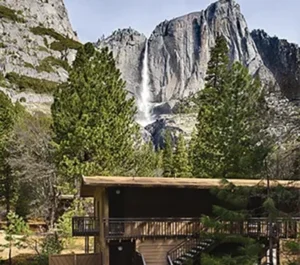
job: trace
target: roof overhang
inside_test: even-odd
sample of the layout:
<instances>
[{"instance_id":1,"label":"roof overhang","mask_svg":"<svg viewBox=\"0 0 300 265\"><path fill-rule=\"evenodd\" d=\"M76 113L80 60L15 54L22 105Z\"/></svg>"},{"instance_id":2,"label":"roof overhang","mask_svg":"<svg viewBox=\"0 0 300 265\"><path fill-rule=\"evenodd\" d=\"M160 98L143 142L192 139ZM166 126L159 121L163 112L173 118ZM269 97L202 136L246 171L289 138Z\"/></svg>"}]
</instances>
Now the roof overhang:
<instances>
[{"instance_id":1,"label":"roof overhang","mask_svg":"<svg viewBox=\"0 0 300 265\"><path fill-rule=\"evenodd\" d=\"M130 177L108 176L83 176L82 181L81 189L80 193L82 197L93 197L96 189L98 187L106 188L111 187L134 187L153 188L158 187L179 188L202 189L209 189L221 186L221 179L190 178L169 178L147 177ZM258 186L267 187L267 181L259 179L226 179L230 182L237 186L246 186L244 187ZM270 186L274 187L279 185L292 188L300 189L300 181L284 180L270 181Z\"/></svg>"}]
</instances>

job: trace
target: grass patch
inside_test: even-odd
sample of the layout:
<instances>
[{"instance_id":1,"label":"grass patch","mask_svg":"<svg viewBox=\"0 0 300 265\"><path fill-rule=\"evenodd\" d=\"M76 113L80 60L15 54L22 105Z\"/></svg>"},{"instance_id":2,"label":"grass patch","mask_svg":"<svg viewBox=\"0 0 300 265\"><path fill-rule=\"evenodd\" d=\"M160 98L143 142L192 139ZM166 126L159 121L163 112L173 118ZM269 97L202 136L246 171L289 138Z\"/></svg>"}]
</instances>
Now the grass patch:
<instances>
[{"instance_id":1,"label":"grass patch","mask_svg":"<svg viewBox=\"0 0 300 265\"><path fill-rule=\"evenodd\" d=\"M67 61L53 57L54 56L48 56L50 57L46 57L43 61L46 61L47 62L53 66L57 66L63 68L67 71L71 70L70 69L70 67Z\"/></svg>"},{"instance_id":2,"label":"grass patch","mask_svg":"<svg viewBox=\"0 0 300 265\"><path fill-rule=\"evenodd\" d=\"M15 11L15 10L9 8L2 5L0 5L0 19L5 18L12 21L21 23L25 23L26 22L24 18L20 17L16 14L20 13Z\"/></svg>"},{"instance_id":3,"label":"grass patch","mask_svg":"<svg viewBox=\"0 0 300 265\"><path fill-rule=\"evenodd\" d=\"M35 68L31 63L25 62L24 61L24 65L26 68L30 68L35 69Z\"/></svg>"},{"instance_id":4,"label":"grass patch","mask_svg":"<svg viewBox=\"0 0 300 265\"><path fill-rule=\"evenodd\" d=\"M50 63L46 60L44 59L41 61L40 62L39 66L36 67L36 70L39 72L46 72L50 73L55 71L54 70Z\"/></svg>"},{"instance_id":5,"label":"grass patch","mask_svg":"<svg viewBox=\"0 0 300 265\"><path fill-rule=\"evenodd\" d=\"M52 56L47 56L49 57L44 58L40 63L38 67L36 68L38 72L46 72L51 73L49 72L54 72L53 66L61 67L68 71L70 67L68 63L66 61L59 59L56 58Z\"/></svg>"},{"instance_id":6,"label":"grass patch","mask_svg":"<svg viewBox=\"0 0 300 265\"><path fill-rule=\"evenodd\" d=\"M40 26L38 26L30 29L33 34L43 36L47 35L57 40L51 44L50 47L53 50L62 51L66 49L77 49L81 47L83 45L82 44L72 39L65 37L62 35L58 33L53 29L51 28L47 28Z\"/></svg>"},{"instance_id":7,"label":"grass patch","mask_svg":"<svg viewBox=\"0 0 300 265\"><path fill-rule=\"evenodd\" d=\"M48 49L47 48L42 46L38 46L38 50L40 51L49 53Z\"/></svg>"},{"instance_id":8,"label":"grass patch","mask_svg":"<svg viewBox=\"0 0 300 265\"><path fill-rule=\"evenodd\" d=\"M58 83L52 81L41 79L33 78L28 76L20 75L14 72L11 72L6 75L6 79L11 83L16 85L21 91L30 90L32 90L37 93L49 93L53 92L56 88L58 84Z\"/></svg>"}]
</instances>

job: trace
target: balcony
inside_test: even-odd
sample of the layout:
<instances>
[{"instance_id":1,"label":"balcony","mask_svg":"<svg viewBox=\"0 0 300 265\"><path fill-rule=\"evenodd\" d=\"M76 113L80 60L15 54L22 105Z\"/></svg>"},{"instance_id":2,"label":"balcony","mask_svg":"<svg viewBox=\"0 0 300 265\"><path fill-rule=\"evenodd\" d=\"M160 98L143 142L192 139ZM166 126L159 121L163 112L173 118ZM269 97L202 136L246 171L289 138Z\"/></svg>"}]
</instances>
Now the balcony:
<instances>
[{"instance_id":1,"label":"balcony","mask_svg":"<svg viewBox=\"0 0 300 265\"><path fill-rule=\"evenodd\" d=\"M269 229L270 227L267 218L253 218L240 222L234 222L220 221L218 229L207 227L202 223L200 218L132 218L128 219L114 218L104 219L102 222L94 217L73 217L72 222L72 232L73 236L99 236L100 230L100 225L103 225L106 240L109 240L151 238L176 238L197 237L201 233L209 233L213 234L217 233L226 234L238 234L253 237L266 237L270 234ZM281 238L291 238L296 237L299 227L299 218L285 219L279 218L271 224L273 237L274 236Z\"/></svg>"},{"instance_id":2,"label":"balcony","mask_svg":"<svg viewBox=\"0 0 300 265\"><path fill-rule=\"evenodd\" d=\"M203 228L200 218L137 218L125 219L111 218L103 220L104 225L105 237L108 239L112 239L153 238L185 238L188 236L193 236Z\"/></svg>"},{"instance_id":3,"label":"balcony","mask_svg":"<svg viewBox=\"0 0 300 265\"><path fill-rule=\"evenodd\" d=\"M72 220L72 235L75 236L98 236L100 231L100 221L94 217L73 217Z\"/></svg>"}]
</instances>

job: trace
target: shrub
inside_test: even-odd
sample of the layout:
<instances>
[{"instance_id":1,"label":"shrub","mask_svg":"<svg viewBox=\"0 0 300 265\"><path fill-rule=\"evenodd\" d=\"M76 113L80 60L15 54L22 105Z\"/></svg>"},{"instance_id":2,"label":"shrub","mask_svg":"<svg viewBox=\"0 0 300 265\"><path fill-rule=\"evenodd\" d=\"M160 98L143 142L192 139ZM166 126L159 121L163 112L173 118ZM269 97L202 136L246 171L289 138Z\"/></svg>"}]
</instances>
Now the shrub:
<instances>
[{"instance_id":1,"label":"shrub","mask_svg":"<svg viewBox=\"0 0 300 265\"><path fill-rule=\"evenodd\" d=\"M49 56L45 58L40 62L40 64L37 68L38 71L41 72L43 71L48 72L54 72L54 70L52 66L56 66L64 68L67 72L68 71L70 67L67 61L62 60L54 57L53 56Z\"/></svg>"},{"instance_id":2,"label":"shrub","mask_svg":"<svg viewBox=\"0 0 300 265\"><path fill-rule=\"evenodd\" d=\"M6 48L6 46L2 41L0 44L0 48Z\"/></svg>"},{"instance_id":3,"label":"shrub","mask_svg":"<svg viewBox=\"0 0 300 265\"><path fill-rule=\"evenodd\" d=\"M56 41L50 44L50 48L53 50L59 51L61 52L67 49L75 49L75 50L79 49L82 44L71 39L65 38L64 40Z\"/></svg>"},{"instance_id":4,"label":"shrub","mask_svg":"<svg viewBox=\"0 0 300 265\"><path fill-rule=\"evenodd\" d=\"M0 5L0 17L1 19L4 18L8 19L15 22L25 23L26 22L24 18L19 17L16 13L20 14L18 13L20 12L16 12L15 10L9 8L2 5Z\"/></svg>"},{"instance_id":5,"label":"shrub","mask_svg":"<svg viewBox=\"0 0 300 265\"><path fill-rule=\"evenodd\" d=\"M56 88L58 84L58 83L52 81L30 77L28 76L20 75L14 72L11 72L6 75L6 79L10 81L11 83L16 85L21 91L28 90L33 90L34 92L41 93L49 93L53 92Z\"/></svg>"},{"instance_id":6,"label":"shrub","mask_svg":"<svg viewBox=\"0 0 300 265\"><path fill-rule=\"evenodd\" d=\"M62 35L58 33L53 29L51 28L47 28L40 26L38 26L30 29L33 34L43 36L47 35L57 40L51 44L50 47L51 49L59 51L62 51L66 49L77 49L82 46L82 44L72 39L65 37Z\"/></svg>"},{"instance_id":7,"label":"shrub","mask_svg":"<svg viewBox=\"0 0 300 265\"><path fill-rule=\"evenodd\" d=\"M25 62L24 65L26 68L30 68L35 69L35 68L31 63Z\"/></svg>"},{"instance_id":8,"label":"shrub","mask_svg":"<svg viewBox=\"0 0 300 265\"><path fill-rule=\"evenodd\" d=\"M55 71L54 70L47 60L43 59L40 63L39 66L36 67L36 70L39 72L46 72L50 73Z\"/></svg>"},{"instance_id":9,"label":"shrub","mask_svg":"<svg viewBox=\"0 0 300 265\"><path fill-rule=\"evenodd\" d=\"M49 53L48 49L47 48L42 46L38 46L38 50L40 51Z\"/></svg>"}]
</instances>

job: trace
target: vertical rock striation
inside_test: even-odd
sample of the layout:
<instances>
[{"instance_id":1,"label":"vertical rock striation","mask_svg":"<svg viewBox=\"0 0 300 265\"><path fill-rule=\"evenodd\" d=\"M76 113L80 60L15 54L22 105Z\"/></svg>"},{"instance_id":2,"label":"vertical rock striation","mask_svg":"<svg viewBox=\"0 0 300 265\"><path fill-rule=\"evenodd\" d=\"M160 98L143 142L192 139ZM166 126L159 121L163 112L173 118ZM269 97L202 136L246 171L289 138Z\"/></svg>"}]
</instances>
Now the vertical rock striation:
<instances>
[{"instance_id":1,"label":"vertical rock striation","mask_svg":"<svg viewBox=\"0 0 300 265\"><path fill-rule=\"evenodd\" d=\"M277 82L280 87L283 94L291 100L300 101L300 49L298 45L290 43L285 40L281 40L276 37L270 37L267 33L262 30L255 30L251 32L251 35L254 40L258 50L265 64L270 70L274 76Z\"/></svg>"}]
</instances>

